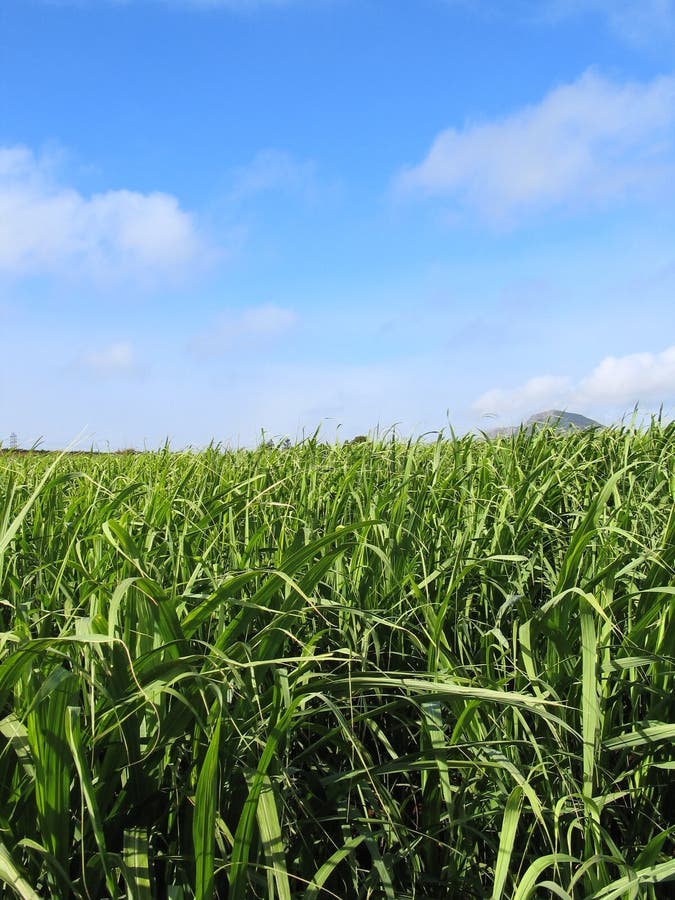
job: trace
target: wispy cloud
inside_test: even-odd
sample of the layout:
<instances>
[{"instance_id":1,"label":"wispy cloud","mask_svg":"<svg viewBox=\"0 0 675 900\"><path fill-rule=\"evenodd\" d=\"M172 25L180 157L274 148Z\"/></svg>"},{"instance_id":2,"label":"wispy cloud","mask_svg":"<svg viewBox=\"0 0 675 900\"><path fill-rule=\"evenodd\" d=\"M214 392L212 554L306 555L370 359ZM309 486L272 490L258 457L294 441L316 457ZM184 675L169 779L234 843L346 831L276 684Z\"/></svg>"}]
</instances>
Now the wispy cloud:
<instances>
[{"instance_id":1,"label":"wispy cloud","mask_svg":"<svg viewBox=\"0 0 675 900\"><path fill-rule=\"evenodd\" d=\"M596 14L605 17L611 29L623 39L635 44L645 44L655 41L659 42L675 38L675 0L596 0L533 0L532 5L536 10L536 15L555 23L567 18L576 17L588 14Z\"/></svg>"},{"instance_id":2,"label":"wispy cloud","mask_svg":"<svg viewBox=\"0 0 675 900\"><path fill-rule=\"evenodd\" d=\"M557 87L536 104L528 106L498 120L470 123L461 129L449 128L438 135L422 162L401 172L394 183L398 195L419 194L448 200L460 211L473 213L496 224L514 224L522 216L555 208L580 208L590 205L608 205L622 200L653 194L660 187L675 184L675 77L663 76L646 83L616 83L590 70L573 83Z\"/></svg>"},{"instance_id":3,"label":"wispy cloud","mask_svg":"<svg viewBox=\"0 0 675 900\"><path fill-rule=\"evenodd\" d=\"M41 0L45 5L54 6L78 6L84 8L93 8L104 3L110 6L125 7L150 3L161 5L188 8L192 8L196 10L215 10L219 9L237 12L250 12L266 8L280 8L300 4L303 0ZM315 4L329 1L327 0L304 0Z\"/></svg>"},{"instance_id":4,"label":"wispy cloud","mask_svg":"<svg viewBox=\"0 0 675 900\"><path fill-rule=\"evenodd\" d=\"M675 402L675 344L659 353L643 352L614 357L608 355L588 374L577 380L567 375L544 375L535 377L514 388L494 389L482 394L473 404L474 410L481 415L492 414L511 416L531 413L547 407L591 409L596 408L609 408L624 411L638 404L658 405Z\"/></svg>"},{"instance_id":5,"label":"wispy cloud","mask_svg":"<svg viewBox=\"0 0 675 900\"><path fill-rule=\"evenodd\" d=\"M566 21L582 20L591 17L604 21L612 32L623 41L639 46L663 46L675 39L675 0L511 0L508 4L500 0L439 0L447 5L459 8L488 20L497 21L506 17L529 24L541 26L556 26Z\"/></svg>"},{"instance_id":6,"label":"wispy cloud","mask_svg":"<svg viewBox=\"0 0 675 900\"><path fill-rule=\"evenodd\" d=\"M83 353L78 362L78 368L83 369L97 376L105 377L135 374L140 370L132 344L126 341L118 341L110 344L100 349L93 349Z\"/></svg>"},{"instance_id":7,"label":"wispy cloud","mask_svg":"<svg viewBox=\"0 0 675 900\"><path fill-rule=\"evenodd\" d=\"M294 311L274 304L265 304L237 311L228 311L221 314L207 331L202 332L193 337L189 344L190 351L199 356L215 356L235 349L268 344L288 331L296 324L297 318Z\"/></svg>"},{"instance_id":8,"label":"wispy cloud","mask_svg":"<svg viewBox=\"0 0 675 900\"><path fill-rule=\"evenodd\" d=\"M232 173L232 186L229 199L235 202L270 193L293 195L309 203L313 203L320 197L334 190L329 184L324 184L319 177L317 165L313 160L299 160L283 150L273 149L266 149L257 153L249 163L235 168Z\"/></svg>"},{"instance_id":9,"label":"wispy cloud","mask_svg":"<svg viewBox=\"0 0 675 900\"><path fill-rule=\"evenodd\" d=\"M173 277L203 262L210 252L190 213L182 209L176 197L162 192L144 193L128 190L113 190L85 196L74 188L59 182L50 165L24 146L0 147L0 271L14 275L59 274L74 277L85 277L106 283L130 276L151 282Z\"/></svg>"},{"instance_id":10,"label":"wispy cloud","mask_svg":"<svg viewBox=\"0 0 675 900\"><path fill-rule=\"evenodd\" d=\"M228 9L238 11L249 11L267 7L282 7L289 6L299 1L297 0L155 0L155 2L160 2L188 7L207 9Z\"/></svg>"}]
</instances>

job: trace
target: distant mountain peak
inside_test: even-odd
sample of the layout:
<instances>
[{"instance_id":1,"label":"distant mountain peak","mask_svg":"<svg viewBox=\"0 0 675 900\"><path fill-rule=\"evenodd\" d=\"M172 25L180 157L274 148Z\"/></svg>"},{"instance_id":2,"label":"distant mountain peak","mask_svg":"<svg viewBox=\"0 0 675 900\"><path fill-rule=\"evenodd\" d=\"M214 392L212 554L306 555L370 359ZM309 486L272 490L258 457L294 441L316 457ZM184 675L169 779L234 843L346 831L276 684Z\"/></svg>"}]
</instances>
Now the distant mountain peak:
<instances>
[{"instance_id":1,"label":"distant mountain peak","mask_svg":"<svg viewBox=\"0 0 675 900\"><path fill-rule=\"evenodd\" d=\"M566 432L578 430L584 430L603 427L600 423L583 415L555 409L550 409L533 414L526 420L518 425L494 428L485 432L486 436L491 437L509 436L517 433L521 430L532 431L542 427L549 426L560 432Z\"/></svg>"},{"instance_id":2,"label":"distant mountain peak","mask_svg":"<svg viewBox=\"0 0 675 900\"><path fill-rule=\"evenodd\" d=\"M591 428L595 428L602 427L600 423L583 415L577 413L573 413L561 410L551 409L534 414L527 419L525 425L545 424L550 425L559 430L569 430L573 429L584 430Z\"/></svg>"}]
</instances>

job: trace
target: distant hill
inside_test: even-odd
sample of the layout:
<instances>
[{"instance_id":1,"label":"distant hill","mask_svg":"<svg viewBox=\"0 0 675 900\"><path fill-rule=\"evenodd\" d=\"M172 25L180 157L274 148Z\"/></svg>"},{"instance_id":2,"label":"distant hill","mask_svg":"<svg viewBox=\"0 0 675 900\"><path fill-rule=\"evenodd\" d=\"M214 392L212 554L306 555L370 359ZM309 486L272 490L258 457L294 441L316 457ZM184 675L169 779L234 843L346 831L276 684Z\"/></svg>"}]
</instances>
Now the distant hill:
<instances>
[{"instance_id":1,"label":"distant hill","mask_svg":"<svg viewBox=\"0 0 675 900\"><path fill-rule=\"evenodd\" d=\"M577 413L572 413L565 411L552 409L536 413L520 424L515 426L507 426L488 430L484 433L489 437L510 436L517 433L521 430L533 431L546 426L553 427L556 431L565 432L604 427L599 422Z\"/></svg>"}]
</instances>

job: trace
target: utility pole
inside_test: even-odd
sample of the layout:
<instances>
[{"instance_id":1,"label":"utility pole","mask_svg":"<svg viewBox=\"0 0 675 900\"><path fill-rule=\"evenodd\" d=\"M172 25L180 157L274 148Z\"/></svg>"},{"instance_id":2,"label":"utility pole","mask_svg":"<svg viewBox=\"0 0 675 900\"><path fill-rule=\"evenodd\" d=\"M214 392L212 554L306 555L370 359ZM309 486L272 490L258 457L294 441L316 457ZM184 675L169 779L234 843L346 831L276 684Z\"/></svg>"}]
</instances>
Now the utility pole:
<instances>
[{"instance_id":1,"label":"utility pole","mask_svg":"<svg viewBox=\"0 0 675 900\"><path fill-rule=\"evenodd\" d=\"M15 451L18 447L18 441L16 433L12 431L9 438L9 449Z\"/></svg>"}]
</instances>

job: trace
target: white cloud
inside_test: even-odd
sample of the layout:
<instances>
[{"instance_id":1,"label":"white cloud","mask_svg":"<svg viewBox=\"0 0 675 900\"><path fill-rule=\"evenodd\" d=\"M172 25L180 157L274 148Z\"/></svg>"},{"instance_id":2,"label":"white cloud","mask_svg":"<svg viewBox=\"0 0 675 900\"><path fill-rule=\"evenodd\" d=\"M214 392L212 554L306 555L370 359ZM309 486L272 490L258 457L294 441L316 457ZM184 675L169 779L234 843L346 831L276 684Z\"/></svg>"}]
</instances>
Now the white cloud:
<instances>
[{"instance_id":1,"label":"white cloud","mask_svg":"<svg viewBox=\"0 0 675 900\"><path fill-rule=\"evenodd\" d=\"M138 368L136 357L132 346L129 342L121 341L111 344L99 350L91 350L82 355L80 362L81 367L98 376L108 376L133 374Z\"/></svg>"},{"instance_id":2,"label":"white cloud","mask_svg":"<svg viewBox=\"0 0 675 900\"><path fill-rule=\"evenodd\" d=\"M192 215L182 209L174 196L161 192L143 193L126 190L113 190L87 196L57 181L48 162L37 158L26 146L0 147L0 272L19 275L58 274L79 277L84 276L105 282L131 276L149 282L177 275L202 262L208 255L206 244L198 232Z\"/></svg>"},{"instance_id":3,"label":"white cloud","mask_svg":"<svg viewBox=\"0 0 675 900\"><path fill-rule=\"evenodd\" d=\"M615 406L643 402L659 403L675 398L675 345L659 353L642 352L620 357L607 357L586 377L577 386L574 393L579 402L602 403Z\"/></svg>"},{"instance_id":4,"label":"white cloud","mask_svg":"<svg viewBox=\"0 0 675 900\"><path fill-rule=\"evenodd\" d=\"M236 348L267 343L285 333L296 324L297 318L294 311L274 304L266 304L237 311L223 312L209 330L195 336L190 343L189 347L191 351L200 356L212 356L227 352Z\"/></svg>"},{"instance_id":5,"label":"white cloud","mask_svg":"<svg viewBox=\"0 0 675 900\"><path fill-rule=\"evenodd\" d=\"M550 407L573 409L609 408L624 411L637 405L657 405L675 402L675 345L657 353L645 352L605 358L588 374L577 380L567 376L544 375L533 378L521 385L511 389L494 389L483 394L473 404L474 411L482 415L493 413L508 416L531 413Z\"/></svg>"},{"instance_id":6,"label":"white cloud","mask_svg":"<svg viewBox=\"0 0 675 900\"><path fill-rule=\"evenodd\" d=\"M423 162L400 173L396 181L397 191L449 198L461 209L469 210L497 223L512 223L518 216L547 209L609 204L627 198L647 195L670 182L675 185L675 77L659 77L648 83L615 83L590 70L573 83L556 87L537 104L529 106L498 120L468 124L462 129L449 128L437 136Z\"/></svg>"}]
</instances>

